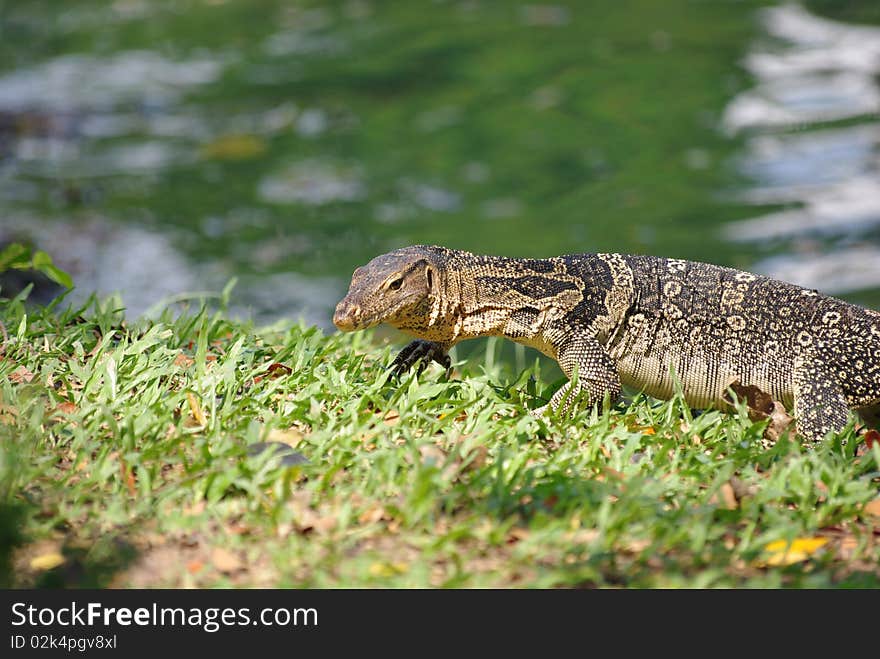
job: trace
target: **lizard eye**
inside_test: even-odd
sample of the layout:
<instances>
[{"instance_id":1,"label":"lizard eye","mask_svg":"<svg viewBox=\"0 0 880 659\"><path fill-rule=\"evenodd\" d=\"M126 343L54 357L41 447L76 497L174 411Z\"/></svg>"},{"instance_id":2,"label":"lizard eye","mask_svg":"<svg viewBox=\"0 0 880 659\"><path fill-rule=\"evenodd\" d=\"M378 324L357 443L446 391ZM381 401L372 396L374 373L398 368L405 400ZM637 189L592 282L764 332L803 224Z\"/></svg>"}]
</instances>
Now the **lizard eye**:
<instances>
[{"instance_id":1,"label":"lizard eye","mask_svg":"<svg viewBox=\"0 0 880 659\"><path fill-rule=\"evenodd\" d=\"M388 289L394 291L399 290L403 283L403 278L397 278L393 280L388 284Z\"/></svg>"}]
</instances>

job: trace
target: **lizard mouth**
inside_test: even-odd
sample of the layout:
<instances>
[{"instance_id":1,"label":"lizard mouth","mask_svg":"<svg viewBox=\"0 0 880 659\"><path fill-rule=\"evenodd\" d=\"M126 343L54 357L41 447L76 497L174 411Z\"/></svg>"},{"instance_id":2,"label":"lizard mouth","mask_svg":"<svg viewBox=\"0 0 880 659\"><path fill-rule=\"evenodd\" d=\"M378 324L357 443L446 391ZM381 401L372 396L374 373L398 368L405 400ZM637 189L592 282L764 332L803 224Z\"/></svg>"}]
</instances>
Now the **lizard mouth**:
<instances>
[{"instance_id":1,"label":"lizard mouth","mask_svg":"<svg viewBox=\"0 0 880 659\"><path fill-rule=\"evenodd\" d=\"M333 316L333 323L340 330L346 332L368 329L378 325L384 321L394 325L394 315L413 298L413 293L398 301L389 308L378 312L366 313L365 309L356 303L352 302L345 298L338 303Z\"/></svg>"},{"instance_id":2,"label":"lizard mouth","mask_svg":"<svg viewBox=\"0 0 880 659\"><path fill-rule=\"evenodd\" d=\"M343 299L336 307L333 317L333 323L339 330L347 332L368 328L379 323L369 321L372 320L363 318L363 310L357 305L349 302Z\"/></svg>"}]
</instances>

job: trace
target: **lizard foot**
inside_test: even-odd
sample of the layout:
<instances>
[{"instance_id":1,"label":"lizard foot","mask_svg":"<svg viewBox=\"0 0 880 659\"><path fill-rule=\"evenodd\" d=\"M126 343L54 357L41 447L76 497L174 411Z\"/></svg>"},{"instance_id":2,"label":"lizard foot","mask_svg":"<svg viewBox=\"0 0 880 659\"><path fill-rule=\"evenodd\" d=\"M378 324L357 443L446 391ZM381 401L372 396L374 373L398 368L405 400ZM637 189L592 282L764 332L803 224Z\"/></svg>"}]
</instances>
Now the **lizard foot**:
<instances>
[{"instance_id":1,"label":"lizard foot","mask_svg":"<svg viewBox=\"0 0 880 659\"><path fill-rule=\"evenodd\" d=\"M450 376L452 371L451 360L443 346L438 343L418 339L411 342L401 350L392 363L392 368L397 375L401 375L418 363L417 373L421 373L432 360L446 368L446 376Z\"/></svg>"}]
</instances>

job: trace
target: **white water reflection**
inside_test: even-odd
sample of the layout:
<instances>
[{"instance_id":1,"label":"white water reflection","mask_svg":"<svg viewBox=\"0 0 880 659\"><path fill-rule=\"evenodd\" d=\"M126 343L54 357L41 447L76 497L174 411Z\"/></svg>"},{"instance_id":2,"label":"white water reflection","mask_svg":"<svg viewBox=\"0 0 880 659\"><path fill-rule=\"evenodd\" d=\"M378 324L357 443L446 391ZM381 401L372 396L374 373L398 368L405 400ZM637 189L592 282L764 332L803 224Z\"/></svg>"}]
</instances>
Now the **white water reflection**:
<instances>
[{"instance_id":1,"label":"white water reflection","mask_svg":"<svg viewBox=\"0 0 880 659\"><path fill-rule=\"evenodd\" d=\"M28 175L50 178L58 177L59 171L75 171L77 178L113 176L121 173L140 174L165 170L173 166L193 161L195 157L193 150L156 140L132 142L123 145L86 148L79 143L50 138L23 138L17 144L16 153L19 171Z\"/></svg>"},{"instance_id":2,"label":"white water reflection","mask_svg":"<svg viewBox=\"0 0 880 659\"><path fill-rule=\"evenodd\" d=\"M131 317L140 315L161 298L185 291L203 290L205 285L188 261L176 248L170 236L133 223L120 224L97 215L77 220L47 219L27 214L6 215L0 230L0 240L38 240L40 248L52 254L57 265L71 274L77 286L68 299L75 304L83 302L93 291L101 297L120 292L123 303Z\"/></svg>"},{"instance_id":3,"label":"white water reflection","mask_svg":"<svg viewBox=\"0 0 880 659\"><path fill-rule=\"evenodd\" d=\"M310 205L321 205L339 201L349 202L362 199L367 191L359 168L341 166L324 160L308 160L288 166L281 171L264 178L258 186L258 195L265 202L282 204L299 203Z\"/></svg>"},{"instance_id":4,"label":"white water reflection","mask_svg":"<svg viewBox=\"0 0 880 659\"><path fill-rule=\"evenodd\" d=\"M39 241L40 248L51 253L56 264L72 275L76 285L64 304L83 304L93 292L100 298L115 294L119 296L129 318L135 318L149 312L161 312L162 301L191 300L197 305L200 296L208 291L212 297L233 278L238 279L230 311L231 315L265 321L277 319L279 309L293 318L331 330L332 303L346 282L336 278L307 276L289 272L271 275L242 273L238 262L250 263L254 266L265 267L267 260L291 259L310 246L299 237L275 238L261 246L243 249L236 262L211 261L199 264L193 262L177 248L178 236L171 232L133 223L118 223L97 214L74 219L48 218L27 213L6 215L0 225L0 241Z\"/></svg>"},{"instance_id":5,"label":"white water reflection","mask_svg":"<svg viewBox=\"0 0 880 659\"><path fill-rule=\"evenodd\" d=\"M743 154L737 161L738 169L755 183L739 197L755 205L783 205L791 207L727 225L722 231L728 239L785 248L788 252L757 262L756 271L836 294L880 286L880 268L870 267L880 252L870 245L852 245L852 240L880 229L880 123L875 118L880 109L880 28L848 25L814 16L800 6L791 4L765 10L760 14L767 33L777 39L770 45L763 40L747 58L744 64L756 80L756 86L734 98L724 113L723 128L731 134L744 133L748 136ZM826 122L862 118L861 124L829 127ZM830 241L830 246L819 252L813 237Z\"/></svg>"},{"instance_id":6,"label":"white water reflection","mask_svg":"<svg viewBox=\"0 0 880 659\"><path fill-rule=\"evenodd\" d=\"M35 67L18 70L0 78L0 109L11 111L41 110L62 113L92 109L107 109L121 104L133 102L152 105L163 105L176 102L188 88L213 82L218 78L225 65L217 57L175 61L169 60L152 51L129 51L120 53L106 59L88 55L64 55Z\"/></svg>"},{"instance_id":7,"label":"white water reflection","mask_svg":"<svg viewBox=\"0 0 880 659\"><path fill-rule=\"evenodd\" d=\"M760 269L784 280L795 281L808 288L817 289L829 294L840 294L877 286L880 281L880 247L872 245L856 245L839 249L826 254L810 252L781 255L765 259L758 264Z\"/></svg>"},{"instance_id":8,"label":"white water reflection","mask_svg":"<svg viewBox=\"0 0 880 659\"><path fill-rule=\"evenodd\" d=\"M794 125L847 118L880 112L880 92L874 78L880 71L880 28L847 25L813 15L798 5L791 4L763 10L760 15L765 30L779 41L772 45L763 43L745 59L744 65L759 83L755 88L737 96L726 109L723 120L724 127L731 132L749 128L765 129L772 126Z\"/></svg>"},{"instance_id":9,"label":"white water reflection","mask_svg":"<svg viewBox=\"0 0 880 659\"><path fill-rule=\"evenodd\" d=\"M339 295L339 291L348 283L341 278L309 276L291 272L273 274L245 275L238 274L239 281L233 299L239 303L231 307L231 315L255 318L259 320L274 320L280 315L295 320L301 320L307 324L316 325L327 331L333 331L331 319L333 304ZM230 273L230 277L236 273Z\"/></svg>"},{"instance_id":10,"label":"white water reflection","mask_svg":"<svg viewBox=\"0 0 880 659\"><path fill-rule=\"evenodd\" d=\"M204 119L181 110L177 106L191 88L214 82L225 69L227 57L205 56L176 61L149 51L127 51L103 58L91 55L65 55L0 77L0 114L9 116L26 128L14 134L10 147L17 165L0 175L8 184L23 183L27 176L50 177L102 177L123 174L141 175L192 162L197 154L183 141L207 138ZM179 143L168 141L168 137L183 138ZM134 138L124 141L113 139L120 137ZM157 139L144 139L145 134Z\"/></svg>"}]
</instances>

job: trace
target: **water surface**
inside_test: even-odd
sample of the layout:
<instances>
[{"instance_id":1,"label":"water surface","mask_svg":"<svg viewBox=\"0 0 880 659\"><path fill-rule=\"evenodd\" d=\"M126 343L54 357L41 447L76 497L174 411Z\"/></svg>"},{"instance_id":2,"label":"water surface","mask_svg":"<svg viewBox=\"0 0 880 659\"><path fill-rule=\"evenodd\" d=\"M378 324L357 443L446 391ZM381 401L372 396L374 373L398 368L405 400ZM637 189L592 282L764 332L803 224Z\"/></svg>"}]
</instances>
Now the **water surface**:
<instances>
[{"instance_id":1,"label":"water surface","mask_svg":"<svg viewBox=\"0 0 880 659\"><path fill-rule=\"evenodd\" d=\"M351 270L376 254L407 244L434 243L481 252L535 257L582 251L640 252L704 260L763 271L869 304L880 303L878 151L878 27L785 4L633 0L612 3L435 1L396 3L366 2L81 0L76 3L6 0L0 17L0 239L30 239L73 273L80 294L118 291L133 315L183 291L219 291L231 276L240 278L233 300L235 312L265 320L299 317L329 328L330 310L346 288ZM856 18L873 18L869 3L848 3Z\"/></svg>"}]
</instances>

